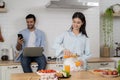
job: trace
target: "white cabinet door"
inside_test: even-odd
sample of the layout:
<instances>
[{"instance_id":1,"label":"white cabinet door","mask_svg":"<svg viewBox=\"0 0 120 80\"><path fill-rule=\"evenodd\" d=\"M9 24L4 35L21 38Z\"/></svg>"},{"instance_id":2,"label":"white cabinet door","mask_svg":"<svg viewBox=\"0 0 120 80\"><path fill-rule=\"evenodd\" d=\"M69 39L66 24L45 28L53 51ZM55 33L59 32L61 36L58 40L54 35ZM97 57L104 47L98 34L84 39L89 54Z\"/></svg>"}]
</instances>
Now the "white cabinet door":
<instances>
[{"instance_id":1,"label":"white cabinet door","mask_svg":"<svg viewBox=\"0 0 120 80\"><path fill-rule=\"evenodd\" d=\"M107 67L110 68L115 68L115 62L99 62L97 63L87 63L87 68L90 69L95 69Z\"/></svg>"},{"instance_id":2,"label":"white cabinet door","mask_svg":"<svg viewBox=\"0 0 120 80\"><path fill-rule=\"evenodd\" d=\"M5 71L3 66L0 66L0 80L5 80Z\"/></svg>"},{"instance_id":3,"label":"white cabinet door","mask_svg":"<svg viewBox=\"0 0 120 80\"><path fill-rule=\"evenodd\" d=\"M13 73L22 73L23 72L21 66L19 65L14 65L10 66L0 66L0 80L10 80L10 75Z\"/></svg>"},{"instance_id":4,"label":"white cabinet door","mask_svg":"<svg viewBox=\"0 0 120 80\"><path fill-rule=\"evenodd\" d=\"M21 65L11 65L9 66L0 66L0 80L10 80L10 78L11 74L16 73L23 73L23 69L22 69ZM47 64L47 69L54 69L58 71L61 71L63 68L63 64ZM38 65L36 64L32 64L31 67L34 73L35 72L36 72L38 68Z\"/></svg>"},{"instance_id":5,"label":"white cabinet door","mask_svg":"<svg viewBox=\"0 0 120 80\"><path fill-rule=\"evenodd\" d=\"M11 74L16 73L23 73L23 70L21 65L13 65L9 66L0 66L0 80L10 80L10 78ZM35 71L36 73L38 66L37 65L31 65L31 67L34 73Z\"/></svg>"},{"instance_id":6,"label":"white cabinet door","mask_svg":"<svg viewBox=\"0 0 120 80\"><path fill-rule=\"evenodd\" d=\"M6 66L5 71L5 80L10 80L11 74L16 73L23 73L23 71L21 65L13 65L9 66Z\"/></svg>"}]
</instances>

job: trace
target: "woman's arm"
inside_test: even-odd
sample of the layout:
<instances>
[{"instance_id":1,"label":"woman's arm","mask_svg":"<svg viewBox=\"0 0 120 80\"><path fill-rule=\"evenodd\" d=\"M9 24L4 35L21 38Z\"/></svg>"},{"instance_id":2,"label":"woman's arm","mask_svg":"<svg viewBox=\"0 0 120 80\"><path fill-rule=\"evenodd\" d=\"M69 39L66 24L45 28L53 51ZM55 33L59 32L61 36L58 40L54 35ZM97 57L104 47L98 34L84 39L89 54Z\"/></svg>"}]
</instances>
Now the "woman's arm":
<instances>
[{"instance_id":1,"label":"woman's arm","mask_svg":"<svg viewBox=\"0 0 120 80\"><path fill-rule=\"evenodd\" d=\"M64 35L66 34L63 34L59 36L55 39L53 46L53 49L57 50L56 51L56 56L58 56L62 53L65 48L63 47Z\"/></svg>"},{"instance_id":2,"label":"woman's arm","mask_svg":"<svg viewBox=\"0 0 120 80\"><path fill-rule=\"evenodd\" d=\"M81 62L85 70L86 68L87 70L87 59L91 56L90 49L89 39L87 37L84 50L84 54L83 55L79 57L79 59Z\"/></svg>"},{"instance_id":3,"label":"woman's arm","mask_svg":"<svg viewBox=\"0 0 120 80\"><path fill-rule=\"evenodd\" d=\"M87 37L85 45L84 56L83 54L82 59L86 60L87 59L91 56L90 50L90 46L89 39Z\"/></svg>"}]
</instances>

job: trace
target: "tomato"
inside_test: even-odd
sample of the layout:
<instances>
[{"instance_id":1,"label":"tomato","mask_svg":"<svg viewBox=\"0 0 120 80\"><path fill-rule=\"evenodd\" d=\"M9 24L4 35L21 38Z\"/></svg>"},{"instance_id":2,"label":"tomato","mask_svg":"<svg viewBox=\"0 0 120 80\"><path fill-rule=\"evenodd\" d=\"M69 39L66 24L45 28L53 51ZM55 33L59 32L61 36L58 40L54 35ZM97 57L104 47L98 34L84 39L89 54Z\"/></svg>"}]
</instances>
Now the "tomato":
<instances>
[{"instance_id":1,"label":"tomato","mask_svg":"<svg viewBox=\"0 0 120 80\"><path fill-rule=\"evenodd\" d=\"M46 73L52 73L57 71L50 69L48 70L40 70L37 72Z\"/></svg>"},{"instance_id":2,"label":"tomato","mask_svg":"<svg viewBox=\"0 0 120 80\"><path fill-rule=\"evenodd\" d=\"M97 69L95 70L93 71L95 72L103 72L103 70Z\"/></svg>"}]
</instances>

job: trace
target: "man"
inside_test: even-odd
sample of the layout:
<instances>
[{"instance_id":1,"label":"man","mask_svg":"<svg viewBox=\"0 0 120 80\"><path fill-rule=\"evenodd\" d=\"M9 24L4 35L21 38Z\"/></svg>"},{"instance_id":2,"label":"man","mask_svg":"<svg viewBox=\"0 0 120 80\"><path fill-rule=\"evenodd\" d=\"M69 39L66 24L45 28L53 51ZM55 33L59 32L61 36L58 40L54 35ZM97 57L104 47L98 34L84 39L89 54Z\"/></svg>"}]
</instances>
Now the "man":
<instances>
[{"instance_id":1,"label":"man","mask_svg":"<svg viewBox=\"0 0 120 80\"><path fill-rule=\"evenodd\" d=\"M44 50L45 44L45 37L44 33L40 30L35 28L36 17L32 14L30 14L26 16L27 29L25 29L19 32L20 35L21 33L23 37L22 40L19 36L18 38L16 48L19 52L18 57L17 55L16 61L21 61L21 63L23 70L25 73L32 72L32 70L30 66L31 62L37 62L38 66L38 70L45 69L46 65L46 59L44 55L44 53L42 56L34 57L29 57L23 56L23 49L26 47L43 47Z\"/></svg>"}]
</instances>

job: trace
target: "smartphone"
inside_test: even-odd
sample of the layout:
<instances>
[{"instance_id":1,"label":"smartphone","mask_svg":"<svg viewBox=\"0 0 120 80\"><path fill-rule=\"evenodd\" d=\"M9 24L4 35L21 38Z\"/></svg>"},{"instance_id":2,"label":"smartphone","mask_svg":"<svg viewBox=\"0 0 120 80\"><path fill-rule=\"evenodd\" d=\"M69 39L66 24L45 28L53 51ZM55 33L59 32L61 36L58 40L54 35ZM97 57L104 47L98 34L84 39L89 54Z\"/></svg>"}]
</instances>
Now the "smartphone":
<instances>
[{"instance_id":1,"label":"smartphone","mask_svg":"<svg viewBox=\"0 0 120 80\"><path fill-rule=\"evenodd\" d=\"M23 39L23 35L22 34L18 34L18 37L20 37L20 39Z\"/></svg>"}]
</instances>

